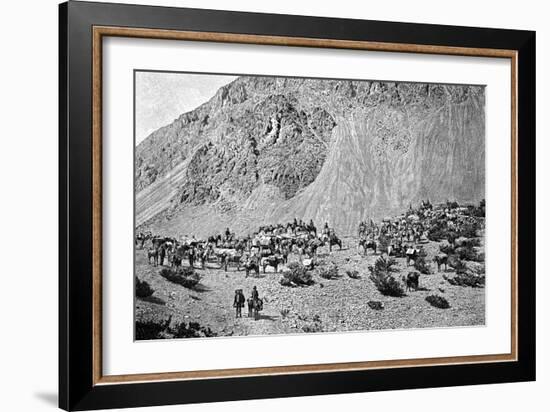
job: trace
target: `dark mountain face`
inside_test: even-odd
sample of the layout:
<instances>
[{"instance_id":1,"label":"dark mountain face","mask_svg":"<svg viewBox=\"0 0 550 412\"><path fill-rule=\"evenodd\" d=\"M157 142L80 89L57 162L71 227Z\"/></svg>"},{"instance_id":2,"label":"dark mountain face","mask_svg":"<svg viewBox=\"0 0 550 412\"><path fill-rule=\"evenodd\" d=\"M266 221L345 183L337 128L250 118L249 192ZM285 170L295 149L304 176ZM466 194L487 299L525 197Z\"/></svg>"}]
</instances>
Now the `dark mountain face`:
<instances>
[{"instance_id":1,"label":"dark mountain face","mask_svg":"<svg viewBox=\"0 0 550 412\"><path fill-rule=\"evenodd\" d=\"M402 210L412 203L428 198L433 201L455 199L464 202L477 201L484 197L484 91L482 87L375 82L253 77L241 77L218 91L210 101L193 111L182 115L171 124L151 134L136 148L136 224L186 233L190 227L198 235L204 235L229 225L239 232L246 232L263 223L289 220L296 217L322 224L325 220L342 232L353 233L360 219L382 217Z\"/></svg>"}]
</instances>

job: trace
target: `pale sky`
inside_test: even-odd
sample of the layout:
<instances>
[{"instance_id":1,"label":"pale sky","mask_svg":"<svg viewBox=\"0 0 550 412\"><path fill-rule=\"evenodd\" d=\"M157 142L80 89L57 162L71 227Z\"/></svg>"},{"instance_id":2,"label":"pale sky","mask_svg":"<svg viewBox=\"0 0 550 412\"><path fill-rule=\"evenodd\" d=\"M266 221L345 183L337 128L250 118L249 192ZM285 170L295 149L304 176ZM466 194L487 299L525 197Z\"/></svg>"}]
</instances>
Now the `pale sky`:
<instances>
[{"instance_id":1,"label":"pale sky","mask_svg":"<svg viewBox=\"0 0 550 412\"><path fill-rule=\"evenodd\" d=\"M169 124L183 113L190 111L204 103L214 96L218 89L234 80L237 76L225 75L193 74L179 73L144 72L136 72L135 99L136 146L151 133L161 127Z\"/></svg>"}]
</instances>

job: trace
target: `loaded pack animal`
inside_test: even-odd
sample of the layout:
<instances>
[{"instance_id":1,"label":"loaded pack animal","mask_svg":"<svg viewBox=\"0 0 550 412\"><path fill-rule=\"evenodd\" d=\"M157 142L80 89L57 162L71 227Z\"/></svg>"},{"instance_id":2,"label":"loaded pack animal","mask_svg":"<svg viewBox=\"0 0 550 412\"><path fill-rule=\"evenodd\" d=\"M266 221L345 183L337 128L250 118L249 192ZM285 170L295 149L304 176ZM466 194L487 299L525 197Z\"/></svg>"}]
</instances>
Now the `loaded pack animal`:
<instances>
[{"instance_id":1,"label":"loaded pack animal","mask_svg":"<svg viewBox=\"0 0 550 412\"><path fill-rule=\"evenodd\" d=\"M270 266L274 268L276 274L278 271L278 266L284 264L285 260L283 256L279 255L274 255L270 256L264 257L261 260L261 264L263 271L264 274L267 266Z\"/></svg>"},{"instance_id":2,"label":"loaded pack animal","mask_svg":"<svg viewBox=\"0 0 550 412\"><path fill-rule=\"evenodd\" d=\"M139 246L140 249L143 249L145 241L150 237L140 232L136 237L136 241L135 242L136 246Z\"/></svg>"},{"instance_id":3,"label":"loaded pack animal","mask_svg":"<svg viewBox=\"0 0 550 412\"><path fill-rule=\"evenodd\" d=\"M263 308L263 300L260 298L252 298L252 297L247 300L248 308L248 317L254 317L255 321L259 319L259 312L264 309Z\"/></svg>"},{"instance_id":4,"label":"loaded pack animal","mask_svg":"<svg viewBox=\"0 0 550 412\"><path fill-rule=\"evenodd\" d=\"M245 277L249 277L250 272L254 272L255 276L255 277L259 277L259 267L258 263L256 259L250 259L245 262L243 266L245 270ZM265 268L264 271L265 273Z\"/></svg>"},{"instance_id":5,"label":"loaded pack animal","mask_svg":"<svg viewBox=\"0 0 550 412\"><path fill-rule=\"evenodd\" d=\"M362 247L364 251L364 255L367 256L368 249L372 249L374 254L378 253L377 252L378 246L378 242L374 240L365 238L361 238L359 242L358 247L360 248Z\"/></svg>"},{"instance_id":6,"label":"loaded pack animal","mask_svg":"<svg viewBox=\"0 0 550 412\"><path fill-rule=\"evenodd\" d=\"M414 289L415 291L418 290L419 286L419 281L420 273L416 272L409 272L406 277L404 276L403 275L402 279L405 284L407 292Z\"/></svg>"},{"instance_id":7,"label":"loaded pack animal","mask_svg":"<svg viewBox=\"0 0 550 412\"><path fill-rule=\"evenodd\" d=\"M224 253L220 255L221 259L221 267L223 267L225 272L227 272L227 269L230 264L236 264L237 266L237 271L240 271L242 260L242 256L240 255L234 254Z\"/></svg>"},{"instance_id":8,"label":"loaded pack animal","mask_svg":"<svg viewBox=\"0 0 550 412\"><path fill-rule=\"evenodd\" d=\"M406 250L407 267L408 266L409 266L411 261L413 261L414 262L418 256L420 251L419 249L414 247L411 247Z\"/></svg>"}]
</instances>

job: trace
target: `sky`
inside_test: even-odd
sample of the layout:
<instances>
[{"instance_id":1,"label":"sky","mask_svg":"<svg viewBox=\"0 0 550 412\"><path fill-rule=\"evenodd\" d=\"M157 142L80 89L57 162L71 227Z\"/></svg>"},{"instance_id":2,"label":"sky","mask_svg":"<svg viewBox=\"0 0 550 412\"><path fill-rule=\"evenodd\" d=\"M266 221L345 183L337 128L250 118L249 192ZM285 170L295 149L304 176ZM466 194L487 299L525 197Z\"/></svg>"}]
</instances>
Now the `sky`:
<instances>
[{"instance_id":1,"label":"sky","mask_svg":"<svg viewBox=\"0 0 550 412\"><path fill-rule=\"evenodd\" d=\"M237 76L224 75L196 74L153 72L136 72L135 99L136 145L146 138L149 134L161 127L170 123L183 113L190 111L204 103L214 96L218 89L234 80Z\"/></svg>"}]
</instances>

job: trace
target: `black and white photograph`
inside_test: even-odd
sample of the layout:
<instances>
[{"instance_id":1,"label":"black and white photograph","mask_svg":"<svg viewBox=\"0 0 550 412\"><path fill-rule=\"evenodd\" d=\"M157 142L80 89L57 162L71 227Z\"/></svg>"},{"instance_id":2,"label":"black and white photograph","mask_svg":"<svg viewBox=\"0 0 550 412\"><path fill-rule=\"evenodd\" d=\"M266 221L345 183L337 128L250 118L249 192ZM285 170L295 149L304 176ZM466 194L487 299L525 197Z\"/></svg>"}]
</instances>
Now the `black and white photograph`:
<instances>
[{"instance_id":1,"label":"black and white photograph","mask_svg":"<svg viewBox=\"0 0 550 412\"><path fill-rule=\"evenodd\" d=\"M477 326L485 326L485 86L481 84L447 84L348 79L310 78L257 75L134 70L134 308L136 340L299 334Z\"/></svg>"}]
</instances>

